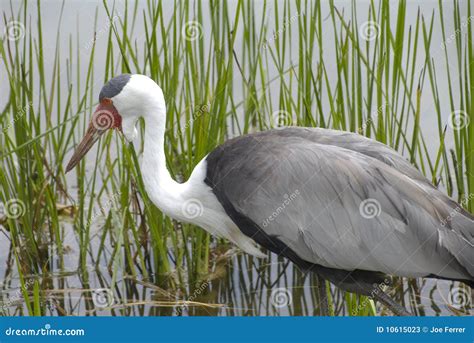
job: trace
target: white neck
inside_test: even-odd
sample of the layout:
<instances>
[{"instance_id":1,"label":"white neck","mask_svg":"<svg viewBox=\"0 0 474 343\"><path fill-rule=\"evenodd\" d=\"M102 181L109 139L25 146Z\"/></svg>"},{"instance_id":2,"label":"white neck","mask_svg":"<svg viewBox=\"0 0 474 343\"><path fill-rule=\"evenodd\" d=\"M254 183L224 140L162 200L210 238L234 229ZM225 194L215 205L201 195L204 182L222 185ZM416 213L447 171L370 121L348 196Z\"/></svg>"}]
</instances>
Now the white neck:
<instances>
[{"instance_id":1,"label":"white neck","mask_svg":"<svg viewBox=\"0 0 474 343\"><path fill-rule=\"evenodd\" d=\"M158 106L150 106L149 113L144 114L145 122L144 151L141 166L141 170L145 187L150 198L163 212L173 218L180 220L184 220L182 214L181 205L187 198L186 194L187 187L186 183L181 184L176 182L171 176L167 167L164 144L165 128L166 117L165 108Z\"/></svg>"},{"instance_id":2,"label":"white neck","mask_svg":"<svg viewBox=\"0 0 474 343\"><path fill-rule=\"evenodd\" d=\"M144 79L150 91L143 100L138 96L127 96L121 104L124 108L128 106L132 109L140 104L145 122L144 151L141 165L141 170L145 188L152 202L167 215L175 219L200 226L209 232L228 239L239 246L245 251L259 257L263 256L253 240L243 234L229 217L209 186L204 182L207 170L207 163L205 158L200 161L193 171L188 181L180 184L173 180L167 168L164 143L166 120L166 110L164 98L161 90L152 80ZM144 76L138 76L143 80ZM136 87L142 89L146 87Z\"/></svg>"}]
</instances>

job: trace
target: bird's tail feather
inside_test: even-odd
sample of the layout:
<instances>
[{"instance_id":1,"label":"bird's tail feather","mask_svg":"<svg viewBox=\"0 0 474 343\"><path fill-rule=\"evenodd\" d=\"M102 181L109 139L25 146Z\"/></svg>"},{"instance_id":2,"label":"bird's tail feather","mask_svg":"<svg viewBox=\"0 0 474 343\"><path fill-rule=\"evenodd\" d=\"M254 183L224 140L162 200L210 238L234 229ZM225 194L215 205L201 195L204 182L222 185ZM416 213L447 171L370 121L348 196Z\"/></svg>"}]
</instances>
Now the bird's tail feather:
<instances>
[{"instance_id":1,"label":"bird's tail feather","mask_svg":"<svg viewBox=\"0 0 474 343\"><path fill-rule=\"evenodd\" d=\"M451 228L440 233L440 240L442 244L456 259L467 273L466 281L471 280L471 283L474 283L474 222L465 216L459 215L453 223Z\"/></svg>"}]
</instances>

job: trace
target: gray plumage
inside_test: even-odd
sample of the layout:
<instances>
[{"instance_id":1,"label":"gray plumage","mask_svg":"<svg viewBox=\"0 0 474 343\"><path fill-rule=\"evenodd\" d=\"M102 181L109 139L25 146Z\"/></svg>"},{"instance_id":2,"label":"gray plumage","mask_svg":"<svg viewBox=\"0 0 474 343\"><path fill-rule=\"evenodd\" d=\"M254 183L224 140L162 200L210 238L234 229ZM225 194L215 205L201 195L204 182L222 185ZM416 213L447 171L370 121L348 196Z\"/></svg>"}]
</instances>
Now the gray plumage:
<instances>
[{"instance_id":1,"label":"gray plumage","mask_svg":"<svg viewBox=\"0 0 474 343\"><path fill-rule=\"evenodd\" d=\"M445 279L462 280L472 284L474 277L474 217L436 188L416 169L394 150L378 142L353 133L315 128L288 128L243 136L226 142L207 157L208 169L207 181L230 216L244 218L241 224L237 223L242 231L273 251L291 257L293 253L302 261L329 268L347 271L370 271L409 277L433 276ZM274 249L265 239L277 242Z\"/></svg>"},{"instance_id":2,"label":"gray plumage","mask_svg":"<svg viewBox=\"0 0 474 343\"><path fill-rule=\"evenodd\" d=\"M105 98L112 98L120 93L125 85L127 84L131 77L131 74L122 74L120 75L115 77L111 79L103 86L99 95L99 101L101 101Z\"/></svg>"}]
</instances>

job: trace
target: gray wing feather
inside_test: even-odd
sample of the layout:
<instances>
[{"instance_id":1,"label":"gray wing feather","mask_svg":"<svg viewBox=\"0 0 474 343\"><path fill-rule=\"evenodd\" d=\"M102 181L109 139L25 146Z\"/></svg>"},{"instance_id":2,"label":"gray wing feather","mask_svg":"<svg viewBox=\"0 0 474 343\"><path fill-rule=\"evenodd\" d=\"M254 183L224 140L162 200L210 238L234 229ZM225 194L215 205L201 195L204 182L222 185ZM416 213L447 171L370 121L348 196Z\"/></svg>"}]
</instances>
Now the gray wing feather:
<instances>
[{"instance_id":1,"label":"gray wing feather","mask_svg":"<svg viewBox=\"0 0 474 343\"><path fill-rule=\"evenodd\" d=\"M355 133L330 129L312 128L305 128L295 127L276 132L278 136L285 135L300 137L313 142L327 145L336 146L361 153L361 154L372 157L394 168L413 179L421 182L431 187L434 187L429 180L402 156L396 151L387 145L360 135Z\"/></svg>"},{"instance_id":2,"label":"gray wing feather","mask_svg":"<svg viewBox=\"0 0 474 343\"><path fill-rule=\"evenodd\" d=\"M268 235L279 239L305 261L328 267L349 270L361 269L413 277L431 275L448 278L472 279L474 274L474 220L461 207L438 190L420 173L393 150L379 143L357 135L319 129L286 129L249 135L230 141L222 146L220 153L225 156L225 163L217 163L215 180L220 183L226 198L240 212L252 220Z\"/></svg>"}]
</instances>

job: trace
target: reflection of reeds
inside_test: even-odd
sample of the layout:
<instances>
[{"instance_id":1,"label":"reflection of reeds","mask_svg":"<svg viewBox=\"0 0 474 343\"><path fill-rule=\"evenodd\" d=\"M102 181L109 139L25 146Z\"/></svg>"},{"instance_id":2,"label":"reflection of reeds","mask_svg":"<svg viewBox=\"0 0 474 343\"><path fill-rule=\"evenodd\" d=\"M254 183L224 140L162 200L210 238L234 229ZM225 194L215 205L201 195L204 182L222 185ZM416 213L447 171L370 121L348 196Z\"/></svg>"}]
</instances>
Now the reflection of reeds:
<instances>
[{"instance_id":1,"label":"reflection of reeds","mask_svg":"<svg viewBox=\"0 0 474 343\"><path fill-rule=\"evenodd\" d=\"M113 9L105 1L99 10L107 13L109 23L96 23L96 40L81 48L77 37L69 37L69 46L60 45L62 23L58 29L51 75L46 75L43 48L41 5L37 4L38 23L29 21L30 11L26 2L18 13L4 13L4 24L17 29L0 43L1 64L10 83L1 87L7 104L0 114L3 129L0 134L0 202L16 199L24 205L25 213L18 219L1 216L0 221L4 226L1 250L11 246L7 264L3 287L8 288L13 277L19 276L25 304L19 313L42 314L48 312L48 289L69 289L67 276L71 276L85 288L109 287L122 299L145 299L147 287L138 288L127 281L126 276L171 290L185 301L218 263L222 243L198 228L172 221L150 204L142 184L137 162L142 145L125 146L115 133L103 137L91 170L87 171L83 161L71 180L64 176L64 159L83 133L101 85L94 85L92 80L97 70L104 70L103 80L123 72L146 73L156 80L164 90L168 107L167 149L171 173L178 179L186 179L197 162L213 148L229 137L276 126L274 113L286 113L284 124L327 127L358 132L383 142L402 152L434 182L440 180L449 193L457 193L472 212L474 205L471 195L474 191L474 157L471 153L474 135L474 60L472 23L471 3L454 1L452 14L445 14L442 1L436 14L425 18L419 11L414 23L407 23L406 3L402 0L394 11L387 1L371 2L363 23L357 15L355 3L343 10L330 1L328 18L319 1L258 2L245 0L234 3L216 2L209 9L200 2L179 2L172 11L160 1L149 1L143 14L137 6ZM210 282L209 293L220 291L210 303L240 305L214 309L212 313L242 314L279 313L269 305L267 287L280 275L284 280L284 287L293 291L289 314L311 315L318 302L315 279L291 268L289 275L270 274L271 267L263 267L257 272L253 266L261 264L248 257L237 257L241 284L231 283L229 274L218 272L223 280ZM331 289L329 293L334 314L375 314L374 304L366 298ZM436 156L429 155L420 120L424 113L421 99L434 101L440 143ZM448 101L451 112L465 114L468 124L453 129L455 148L448 152L445 145L446 125L442 104ZM93 228L94 208L106 201L106 222L99 228ZM64 313L75 313L77 303L62 297L55 300L55 307ZM95 313L89 294L79 297L87 313ZM144 306L136 305L137 311L112 309L110 313L143 315ZM105 62L96 57L98 42L107 46ZM435 27L441 27L444 42L434 42L431 35ZM446 16L454 18L454 37L445 28ZM403 301L407 285L401 282L395 289ZM440 94L438 85L448 82L449 94ZM65 211L59 204L74 204L78 210ZM31 287L25 287L34 275L42 278ZM144 27L145 37L137 37L134 28ZM268 28L268 21L276 23L272 33ZM77 242L69 254L64 247ZM330 60L325 51L334 51ZM161 314L174 314L166 309Z\"/></svg>"}]
</instances>

